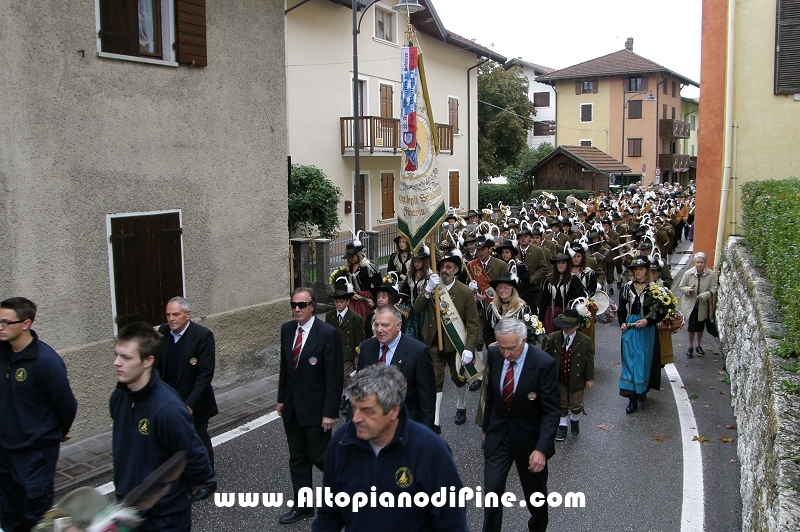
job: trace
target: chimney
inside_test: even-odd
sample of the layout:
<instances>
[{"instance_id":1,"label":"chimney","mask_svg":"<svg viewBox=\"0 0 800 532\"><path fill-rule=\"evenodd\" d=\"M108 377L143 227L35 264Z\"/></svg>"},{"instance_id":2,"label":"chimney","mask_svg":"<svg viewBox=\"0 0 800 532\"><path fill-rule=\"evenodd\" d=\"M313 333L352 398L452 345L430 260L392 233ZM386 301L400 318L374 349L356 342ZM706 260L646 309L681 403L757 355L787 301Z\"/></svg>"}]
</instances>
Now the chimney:
<instances>
[{"instance_id":1,"label":"chimney","mask_svg":"<svg viewBox=\"0 0 800 532\"><path fill-rule=\"evenodd\" d=\"M631 52L633 52L633 43L634 41L632 37L628 37L625 44L625 49Z\"/></svg>"}]
</instances>

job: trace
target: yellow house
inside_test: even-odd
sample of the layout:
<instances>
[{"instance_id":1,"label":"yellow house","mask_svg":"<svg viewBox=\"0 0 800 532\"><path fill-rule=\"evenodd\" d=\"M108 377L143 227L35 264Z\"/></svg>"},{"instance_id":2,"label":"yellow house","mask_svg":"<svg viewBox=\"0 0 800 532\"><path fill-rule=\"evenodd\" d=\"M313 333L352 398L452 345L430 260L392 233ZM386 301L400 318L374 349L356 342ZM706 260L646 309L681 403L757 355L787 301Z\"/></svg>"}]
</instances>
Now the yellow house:
<instances>
[{"instance_id":1,"label":"yellow house","mask_svg":"<svg viewBox=\"0 0 800 532\"><path fill-rule=\"evenodd\" d=\"M703 80L703 127L698 139L698 174L711 185L697 188L695 249L708 253L709 264L717 264L715 259L728 236L741 232L741 186L749 181L764 179L781 179L800 175L800 153L797 148L800 137L800 50L796 44L800 35L797 22L797 0L775 0L768 2L737 2L725 0L703 0L701 75Z\"/></svg>"},{"instance_id":2,"label":"yellow house","mask_svg":"<svg viewBox=\"0 0 800 532\"><path fill-rule=\"evenodd\" d=\"M537 81L551 83L557 92L556 121L556 145L593 146L605 152L631 168L633 173L614 177L615 184L625 184L635 181L687 181L686 175L689 168L689 156L683 152L682 139L689 138L689 123L683 121L680 91L683 86L699 84L633 52L633 38L628 38L625 49L538 77Z\"/></svg>"},{"instance_id":3,"label":"yellow house","mask_svg":"<svg viewBox=\"0 0 800 532\"><path fill-rule=\"evenodd\" d=\"M393 10L398 0L380 0L358 14L361 20L358 42L359 131L360 179L355 175L353 131L353 17L351 0L294 0L287 2L286 39L287 115L291 163L318 166L343 193L340 214L343 226L368 230L396 222L397 193L400 180L401 152L398 148L400 105L400 56L409 22L406 13ZM506 58L449 31L444 27L430 0L421 0L424 10L410 16L423 56L433 115L439 132L442 151L437 160L437 170L447 204L464 211L477 205L477 66L488 59L503 63Z\"/></svg>"},{"instance_id":4,"label":"yellow house","mask_svg":"<svg viewBox=\"0 0 800 532\"><path fill-rule=\"evenodd\" d=\"M683 121L689 123L689 137L682 140L683 144L682 153L690 156L688 178L691 180L696 180L699 116L699 99L695 98L681 97L681 115Z\"/></svg>"}]
</instances>

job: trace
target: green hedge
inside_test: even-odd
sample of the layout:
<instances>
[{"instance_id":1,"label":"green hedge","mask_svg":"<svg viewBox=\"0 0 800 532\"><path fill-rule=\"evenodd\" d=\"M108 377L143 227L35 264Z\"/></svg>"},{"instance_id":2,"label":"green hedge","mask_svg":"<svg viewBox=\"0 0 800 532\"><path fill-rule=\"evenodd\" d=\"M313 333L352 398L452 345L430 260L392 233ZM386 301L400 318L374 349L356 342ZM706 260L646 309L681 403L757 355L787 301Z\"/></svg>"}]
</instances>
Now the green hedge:
<instances>
[{"instance_id":1,"label":"green hedge","mask_svg":"<svg viewBox=\"0 0 800 532\"><path fill-rule=\"evenodd\" d=\"M780 304L784 313L787 330L786 343L795 353L800 352L800 181L793 177L789 179L749 182L742 187L743 219L745 230L745 244L770 282L774 296Z\"/></svg>"},{"instance_id":2,"label":"green hedge","mask_svg":"<svg viewBox=\"0 0 800 532\"><path fill-rule=\"evenodd\" d=\"M517 203L514 197L514 190L512 186L505 184L488 184L486 185L479 185L478 190L478 206L480 209L485 208L487 204L491 203L495 207L501 202L505 205L516 205Z\"/></svg>"}]
</instances>

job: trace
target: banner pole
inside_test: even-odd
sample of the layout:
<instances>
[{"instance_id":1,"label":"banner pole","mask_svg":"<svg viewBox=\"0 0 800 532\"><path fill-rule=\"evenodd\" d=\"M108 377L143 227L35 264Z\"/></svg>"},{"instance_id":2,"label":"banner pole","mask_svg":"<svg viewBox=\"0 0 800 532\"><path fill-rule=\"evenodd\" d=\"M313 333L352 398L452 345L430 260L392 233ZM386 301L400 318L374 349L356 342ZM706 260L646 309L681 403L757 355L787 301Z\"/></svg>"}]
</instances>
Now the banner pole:
<instances>
[{"instance_id":1,"label":"banner pole","mask_svg":"<svg viewBox=\"0 0 800 532\"><path fill-rule=\"evenodd\" d=\"M434 292L435 314L438 343L438 348L440 352L444 350L443 340L442 333L443 335L440 310L440 299L436 288ZM435 232L432 231L429 236L430 240L429 246L431 251L431 268L433 273L437 274L435 238Z\"/></svg>"}]
</instances>

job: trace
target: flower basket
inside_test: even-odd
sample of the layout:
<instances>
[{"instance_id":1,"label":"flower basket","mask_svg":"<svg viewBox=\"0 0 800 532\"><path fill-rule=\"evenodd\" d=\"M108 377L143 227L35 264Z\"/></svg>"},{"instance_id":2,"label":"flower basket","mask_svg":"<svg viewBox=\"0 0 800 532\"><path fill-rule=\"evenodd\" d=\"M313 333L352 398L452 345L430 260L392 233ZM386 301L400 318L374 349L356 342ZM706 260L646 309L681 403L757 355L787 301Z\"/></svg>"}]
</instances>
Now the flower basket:
<instances>
[{"instance_id":1,"label":"flower basket","mask_svg":"<svg viewBox=\"0 0 800 532\"><path fill-rule=\"evenodd\" d=\"M676 310L671 319L666 319L662 321L657 324L658 330L663 331L668 331L674 334L683 327L685 323L683 314Z\"/></svg>"}]
</instances>

